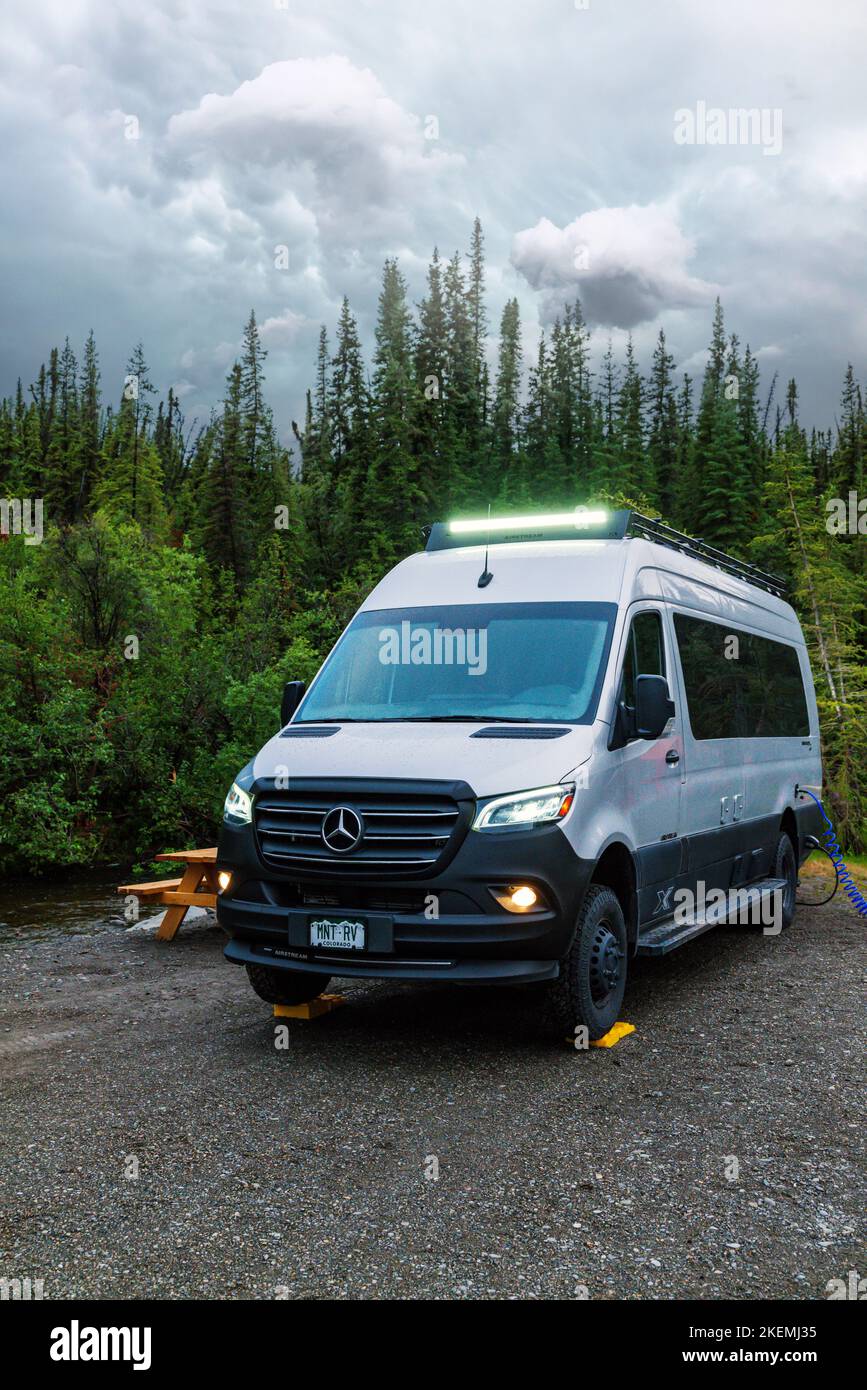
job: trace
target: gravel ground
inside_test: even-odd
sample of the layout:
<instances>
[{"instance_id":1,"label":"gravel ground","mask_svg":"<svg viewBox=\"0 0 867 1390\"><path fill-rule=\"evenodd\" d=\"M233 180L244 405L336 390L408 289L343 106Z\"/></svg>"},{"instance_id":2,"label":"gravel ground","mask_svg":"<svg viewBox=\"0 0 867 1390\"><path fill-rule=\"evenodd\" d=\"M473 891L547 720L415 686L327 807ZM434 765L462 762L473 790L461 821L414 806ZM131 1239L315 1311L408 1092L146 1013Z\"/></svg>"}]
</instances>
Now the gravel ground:
<instances>
[{"instance_id":1,"label":"gravel ground","mask_svg":"<svg viewBox=\"0 0 867 1390\"><path fill-rule=\"evenodd\" d=\"M655 1298L824 1298L827 1281L867 1267L858 1224L864 1207L861 946L864 925L847 906L802 910L782 939L721 929L663 960L635 962L623 1014L637 1030L613 1049L579 1053L544 1042L527 992L342 982L348 1005L312 1023L289 1022L287 1048L275 1048L275 1021L249 988L244 972L221 959L222 934L210 920L184 927L173 944L159 944L142 929L14 946L0 962L1 1275L44 1279L44 1297Z\"/></svg>"}]
</instances>

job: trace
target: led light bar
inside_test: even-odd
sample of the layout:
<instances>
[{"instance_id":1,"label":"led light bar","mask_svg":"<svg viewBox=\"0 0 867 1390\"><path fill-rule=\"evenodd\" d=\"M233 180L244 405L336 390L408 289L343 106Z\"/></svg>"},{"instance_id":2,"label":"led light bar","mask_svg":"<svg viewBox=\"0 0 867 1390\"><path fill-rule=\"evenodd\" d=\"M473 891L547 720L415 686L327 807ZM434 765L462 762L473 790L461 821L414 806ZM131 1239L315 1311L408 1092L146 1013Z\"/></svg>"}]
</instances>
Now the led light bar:
<instances>
[{"instance_id":1,"label":"led light bar","mask_svg":"<svg viewBox=\"0 0 867 1390\"><path fill-rule=\"evenodd\" d=\"M455 520L448 522L449 533L453 535L465 535L473 533L497 533L533 530L543 528L573 526L577 529L584 529L589 526L604 525L608 519L608 512L601 510L589 510L585 508L577 508L572 512L525 516Z\"/></svg>"},{"instance_id":2,"label":"led light bar","mask_svg":"<svg viewBox=\"0 0 867 1390\"><path fill-rule=\"evenodd\" d=\"M566 512L458 519L433 524L427 533L427 551L491 544L556 540L623 539L629 516L628 510L610 511L598 508L580 506Z\"/></svg>"},{"instance_id":3,"label":"led light bar","mask_svg":"<svg viewBox=\"0 0 867 1390\"><path fill-rule=\"evenodd\" d=\"M483 547L505 542L531 542L561 540L621 540L627 537L639 538L674 550L741 579L778 597L786 599L788 585L785 579L725 553L703 541L678 531L659 520L650 518L630 509L608 510L579 506L569 512L496 518L457 519L447 523L437 522L423 527L427 552L462 547Z\"/></svg>"}]
</instances>

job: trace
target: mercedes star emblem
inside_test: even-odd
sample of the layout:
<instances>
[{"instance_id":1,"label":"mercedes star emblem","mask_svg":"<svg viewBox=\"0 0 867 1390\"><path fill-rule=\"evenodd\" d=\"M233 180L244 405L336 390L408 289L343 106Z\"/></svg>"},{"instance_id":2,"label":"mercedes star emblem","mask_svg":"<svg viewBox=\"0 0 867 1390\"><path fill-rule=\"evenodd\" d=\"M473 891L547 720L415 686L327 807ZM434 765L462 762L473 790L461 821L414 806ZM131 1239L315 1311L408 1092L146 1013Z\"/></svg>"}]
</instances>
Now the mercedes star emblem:
<instances>
[{"instance_id":1,"label":"mercedes star emblem","mask_svg":"<svg viewBox=\"0 0 867 1390\"><path fill-rule=\"evenodd\" d=\"M325 844L332 852L342 854L355 849L362 839L364 829L362 820L358 813L348 806L338 806L329 811L323 819L321 834Z\"/></svg>"}]
</instances>

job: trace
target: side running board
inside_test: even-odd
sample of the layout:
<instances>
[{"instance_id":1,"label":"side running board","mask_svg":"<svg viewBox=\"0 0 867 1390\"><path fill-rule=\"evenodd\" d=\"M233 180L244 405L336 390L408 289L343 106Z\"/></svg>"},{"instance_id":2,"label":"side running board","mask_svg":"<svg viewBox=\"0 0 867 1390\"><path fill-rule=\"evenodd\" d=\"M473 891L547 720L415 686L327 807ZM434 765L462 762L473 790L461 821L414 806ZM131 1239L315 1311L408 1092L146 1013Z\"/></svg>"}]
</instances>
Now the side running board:
<instances>
[{"instance_id":1,"label":"side running board","mask_svg":"<svg viewBox=\"0 0 867 1390\"><path fill-rule=\"evenodd\" d=\"M788 887L785 879L767 878L745 887L728 890L728 901L688 915L684 920L667 919L658 925L645 928L639 935L637 954L654 956L663 955L719 925L735 925L762 922L762 906L776 892L783 892Z\"/></svg>"}]
</instances>

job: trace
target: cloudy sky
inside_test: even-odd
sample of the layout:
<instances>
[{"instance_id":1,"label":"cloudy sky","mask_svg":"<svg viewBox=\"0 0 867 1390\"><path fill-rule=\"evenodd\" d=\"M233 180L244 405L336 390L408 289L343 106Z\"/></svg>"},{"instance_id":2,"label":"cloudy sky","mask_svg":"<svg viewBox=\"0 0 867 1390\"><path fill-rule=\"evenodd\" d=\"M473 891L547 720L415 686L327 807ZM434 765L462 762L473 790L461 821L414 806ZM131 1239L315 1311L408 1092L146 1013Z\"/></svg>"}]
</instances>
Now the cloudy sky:
<instances>
[{"instance_id":1,"label":"cloudy sky","mask_svg":"<svg viewBox=\"0 0 867 1390\"><path fill-rule=\"evenodd\" d=\"M482 218L488 259L488 301L495 330L504 300L518 295L528 357L542 325L580 294L600 352L610 332L620 345L630 329L644 364L663 325L680 369L701 371L714 296L721 295L729 326L760 355L765 378L797 376L806 421L833 424L846 360L863 376L867 362L867 99L867 9L862 0L657 0L113 0L31 0L5 15L0 68L0 148L2 152L0 392L31 381L49 347L69 335L76 349L93 326L109 394L118 393L130 348L141 337L157 386L179 389L188 417L206 418L238 349L243 323L253 305L268 349L268 390L283 438L303 408L320 322L333 329L342 294L348 293L369 346L382 260L397 255L417 302L433 244L446 256L468 245L473 216ZM737 110L759 112L755 120L728 119Z\"/></svg>"}]
</instances>

